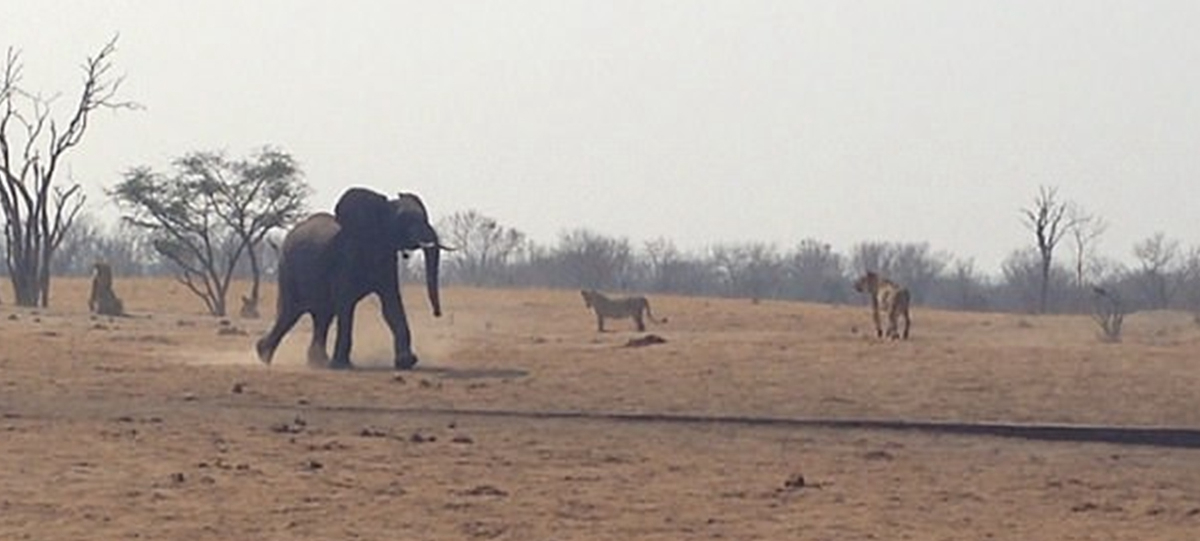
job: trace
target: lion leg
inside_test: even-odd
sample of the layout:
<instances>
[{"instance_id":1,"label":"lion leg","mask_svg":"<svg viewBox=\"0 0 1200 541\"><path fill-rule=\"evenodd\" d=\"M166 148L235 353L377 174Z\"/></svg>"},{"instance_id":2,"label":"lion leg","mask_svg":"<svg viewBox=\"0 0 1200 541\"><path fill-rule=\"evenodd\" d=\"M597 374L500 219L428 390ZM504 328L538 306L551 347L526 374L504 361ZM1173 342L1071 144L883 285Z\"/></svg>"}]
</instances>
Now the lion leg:
<instances>
[{"instance_id":1,"label":"lion leg","mask_svg":"<svg viewBox=\"0 0 1200 541\"><path fill-rule=\"evenodd\" d=\"M597 324L598 332L605 332L604 325L604 317L598 313L597 314Z\"/></svg>"},{"instance_id":2,"label":"lion leg","mask_svg":"<svg viewBox=\"0 0 1200 541\"><path fill-rule=\"evenodd\" d=\"M881 319L878 308L873 311L873 319L877 334L878 339L883 337L883 332L881 323Z\"/></svg>"},{"instance_id":3,"label":"lion leg","mask_svg":"<svg viewBox=\"0 0 1200 541\"><path fill-rule=\"evenodd\" d=\"M903 313L904 319L903 339L907 340L909 337L909 333L911 321L910 315L907 310Z\"/></svg>"},{"instance_id":4,"label":"lion leg","mask_svg":"<svg viewBox=\"0 0 1200 541\"><path fill-rule=\"evenodd\" d=\"M638 332L645 332L645 326L642 314L639 311L634 318Z\"/></svg>"}]
</instances>

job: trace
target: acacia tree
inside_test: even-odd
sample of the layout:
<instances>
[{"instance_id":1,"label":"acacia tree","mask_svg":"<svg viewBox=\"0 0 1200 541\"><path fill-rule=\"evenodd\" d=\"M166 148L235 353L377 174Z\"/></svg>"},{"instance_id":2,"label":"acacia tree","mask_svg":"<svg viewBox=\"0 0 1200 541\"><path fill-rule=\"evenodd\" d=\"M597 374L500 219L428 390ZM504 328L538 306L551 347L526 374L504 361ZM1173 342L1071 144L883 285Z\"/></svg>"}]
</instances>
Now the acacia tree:
<instances>
[{"instance_id":1,"label":"acacia tree","mask_svg":"<svg viewBox=\"0 0 1200 541\"><path fill-rule=\"evenodd\" d=\"M1039 189L1039 195L1035 198L1033 206L1022 210L1025 220L1025 224L1035 235L1037 251L1040 263L1040 283L1038 309L1039 313L1046 313L1052 265L1053 252L1063 237L1073 229L1075 221L1068 213L1069 204L1057 200L1057 189L1043 186Z\"/></svg>"},{"instance_id":2,"label":"acacia tree","mask_svg":"<svg viewBox=\"0 0 1200 541\"><path fill-rule=\"evenodd\" d=\"M253 279L249 302L257 304L260 276L259 247L270 232L293 223L300 217L311 190L304 181L293 158L285 152L266 148L245 159L231 160L218 152L196 152L175 160L173 174L157 173L146 167L134 168L126 173L123 180L109 193L124 212L123 221L150 234L155 251L178 268L177 279L203 300L211 315L224 316L227 311L226 297L236 268L243 257L249 262Z\"/></svg>"},{"instance_id":3,"label":"acacia tree","mask_svg":"<svg viewBox=\"0 0 1200 541\"><path fill-rule=\"evenodd\" d=\"M5 236L5 259L17 304L24 306L49 305L50 272L53 256L83 205L85 198L79 182L58 182L65 156L81 142L88 128L90 114L97 109L135 108L137 104L116 100L123 77L111 77L111 57L116 51L116 37L83 63L83 87L72 113L64 124L51 115L51 105L55 99L28 92L21 86L23 65L18 51L9 48L0 71L0 208L3 212Z\"/></svg>"}]
</instances>

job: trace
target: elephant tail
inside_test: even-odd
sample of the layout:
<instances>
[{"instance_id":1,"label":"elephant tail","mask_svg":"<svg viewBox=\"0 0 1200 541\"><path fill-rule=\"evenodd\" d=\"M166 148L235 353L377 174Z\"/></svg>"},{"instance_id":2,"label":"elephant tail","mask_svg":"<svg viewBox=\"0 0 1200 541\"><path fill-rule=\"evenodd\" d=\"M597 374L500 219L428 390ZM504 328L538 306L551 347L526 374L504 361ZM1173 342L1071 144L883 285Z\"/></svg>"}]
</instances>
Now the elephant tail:
<instances>
[{"instance_id":1,"label":"elephant tail","mask_svg":"<svg viewBox=\"0 0 1200 541\"><path fill-rule=\"evenodd\" d=\"M277 272L276 303L276 314L283 314L286 308L292 301L291 297L293 293L294 285L290 283L290 273L287 265L283 264L282 257Z\"/></svg>"}]
</instances>

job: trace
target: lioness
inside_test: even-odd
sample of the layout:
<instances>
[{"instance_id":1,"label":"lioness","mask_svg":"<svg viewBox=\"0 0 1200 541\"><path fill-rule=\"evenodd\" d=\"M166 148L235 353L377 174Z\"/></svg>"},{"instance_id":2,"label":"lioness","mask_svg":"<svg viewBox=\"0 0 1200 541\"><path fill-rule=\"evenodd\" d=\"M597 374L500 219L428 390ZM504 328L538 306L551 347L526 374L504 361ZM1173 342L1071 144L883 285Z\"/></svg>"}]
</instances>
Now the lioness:
<instances>
[{"instance_id":1,"label":"lioness","mask_svg":"<svg viewBox=\"0 0 1200 541\"><path fill-rule=\"evenodd\" d=\"M120 316L126 315L123 306L122 300L117 297L113 289L113 271L109 264L98 261L93 266L91 289L88 305L90 311L99 315Z\"/></svg>"},{"instance_id":2,"label":"lioness","mask_svg":"<svg viewBox=\"0 0 1200 541\"><path fill-rule=\"evenodd\" d=\"M260 317L260 315L257 307L258 303L257 297L252 298L243 295L241 296L242 304L239 314L242 319L256 319Z\"/></svg>"},{"instance_id":3,"label":"lioness","mask_svg":"<svg viewBox=\"0 0 1200 541\"><path fill-rule=\"evenodd\" d=\"M661 324L666 322L666 318L657 321L651 313L648 300L642 296L615 298L610 298L594 290L580 290L586 306L594 311L597 316L598 332L604 332L604 322L605 318L619 319L624 318L632 318L636 324L638 331L644 331L645 327L643 319L643 314L653 322Z\"/></svg>"},{"instance_id":4,"label":"lioness","mask_svg":"<svg viewBox=\"0 0 1200 541\"><path fill-rule=\"evenodd\" d=\"M893 339L903 338L907 339L909 335L910 319L909 309L910 299L910 294L907 289L889 280L883 278L873 271L868 271L854 283L854 289L859 292L869 294L871 298L874 322L878 337L884 337L884 332L881 326L881 311L886 312L888 318L887 337ZM904 327L902 335L897 330L898 319L901 315L904 319Z\"/></svg>"}]
</instances>

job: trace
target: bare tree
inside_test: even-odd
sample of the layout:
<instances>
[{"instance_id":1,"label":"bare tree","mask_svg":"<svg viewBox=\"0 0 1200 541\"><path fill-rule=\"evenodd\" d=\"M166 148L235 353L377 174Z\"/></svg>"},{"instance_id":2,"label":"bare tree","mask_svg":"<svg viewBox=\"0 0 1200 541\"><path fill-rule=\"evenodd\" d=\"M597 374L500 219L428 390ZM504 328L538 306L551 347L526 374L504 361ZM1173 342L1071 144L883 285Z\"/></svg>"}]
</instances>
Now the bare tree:
<instances>
[{"instance_id":1,"label":"bare tree","mask_svg":"<svg viewBox=\"0 0 1200 541\"><path fill-rule=\"evenodd\" d=\"M949 301L951 307L961 310L981 310L987 308L987 300L984 293L986 286L986 279L977 270L973 259L961 259L953 262L952 267L946 279L946 285L949 290Z\"/></svg>"},{"instance_id":2,"label":"bare tree","mask_svg":"<svg viewBox=\"0 0 1200 541\"><path fill-rule=\"evenodd\" d=\"M920 304L925 303L926 294L934 282L940 278L949 258L946 254L933 252L928 243L898 243L890 246L890 274L894 279L908 288L912 295L912 302Z\"/></svg>"},{"instance_id":3,"label":"bare tree","mask_svg":"<svg viewBox=\"0 0 1200 541\"><path fill-rule=\"evenodd\" d=\"M1035 199L1032 207L1022 210L1025 218L1025 224L1035 235L1037 252L1040 258L1040 268L1039 313L1046 313L1053 253L1063 236L1075 226L1068 212L1069 205L1057 199L1057 189L1043 186Z\"/></svg>"},{"instance_id":4,"label":"bare tree","mask_svg":"<svg viewBox=\"0 0 1200 541\"><path fill-rule=\"evenodd\" d=\"M660 237L644 243L642 252L646 261L647 273L647 281L652 289L662 291L671 290L673 277L670 272L671 267L677 262L681 260L680 252L673 242L668 239Z\"/></svg>"},{"instance_id":5,"label":"bare tree","mask_svg":"<svg viewBox=\"0 0 1200 541\"><path fill-rule=\"evenodd\" d=\"M466 284L483 285L500 282L499 277L503 270L526 243L526 236L520 231L501 225L496 219L486 216L475 210L468 210L455 213L443 219L439 225L438 229L451 246L457 249L453 252L449 252L449 266L450 274Z\"/></svg>"},{"instance_id":6,"label":"bare tree","mask_svg":"<svg viewBox=\"0 0 1200 541\"><path fill-rule=\"evenodd\" d=\"M124 221L151 234L155 251L179 268L178 280L204 301L211 315L222 316L227 312L226 296L235 270L243 256L249 260L254 278L250 301L257 304L259 274L258 247L271 231L284 227L298 219L310 190L303 181L293 158L281 151L265 149L246 160L228 160L219 153L193 153L174 161L175 172L172 176L156 173L145 167L131 169L110 194L125 212Z\"/></svg>"},{"instance_id":7,"label":"bare tree","mask_svg":"<svg viewBox=\"0 0 1200 541\"><path fill-rule=\"evenodd\" d=\"M830 244L811 239L804 239L785 258L783 262L787 279L787 295L792 298L830 303L842 303L848 300L850 289L846 281L844 258L833 250Z\"/></svg>"},{"instance_id":8,"label":"bare tree","mask_svg":"<svg viewBox=\"0 0 1200 541\"><path fill-rule=\"evenodd\" d=\"M1086 286L1088 282L1086 274L1088 261L1093 255L1095 241L1107 230L1108 224L1102 217L1087 212L1077 205L1070 205L1068 211L1068 219L1073 225L1070 232L1072 237L1075 259L1076 285L1081 288Z\"/></svg>"},{"instance_id":9,"label":"bare tree","mask_svg":"<svg viewBox=\"0 0 1200 541\"><path fill-rule=\"evenodd\" d=\"M732 296L744 296L755 299L778 297L783 275L783 263L775 247L764 243L739 243L714 246L711 251L711 256L725 285L725 294Z\"/></svg>"},{"instance_id":10,"label":"bare tree","mask_svg":"<svg viewBox=\"0 0 1200 541\"><path fill-rule=\"evenodd\" d=\"M1172 290L1169 274L1178 254L1180 244L1176 241L1168 239L1160 232L1134 245L1133 251L1142 266L1137 282L1144 292L1145 298L1151 307L1158 309L1165 309L1171 304Z\"/></svg>"},{"instance_id":11,"label":"bare tree","mask_svg":"<svg viewBox=\"0 0 1200 541\"><path fill-rule=\"evenodd\" d=\"M885 274L890 273L893 256L892 246L885 242L862 242L853 246L851 256L851 266L858 275L868 271L873 271Z\"/></svg>"},{"instance_id":12,"label":"bare tree","mask_svg":"<svg viewBox=\"0 0 1200 541\"><path fill-rule=\"evenodd\" d=\"M581 287L601 289L610 288L626 288L630 283L630 271L633 265L633 251L627 239L607 237L587 229L577 229L561 235L558 246L551 252L550 261L557 268L552 277L555 283L572 287Z\"/></svg>"},{"instance_id":13,"label":"bare tree","mask_svg":"<svg viewBox=\"0 0 1200 541\"><path fill-rule=\"evenodd\" d=\"M1200 246L1193 246L1187 251L1179 270L1180 279L1179 287L1184 293L1185 308L1192 312L1195 321L1200 325Z\"/></svg>"},{"instance_id":14,"label":"bare tree","mask_svg":"<svg viewBox=\"0 0 1200 541\"><path fill-rule=\"evenodd\" d=\"M117 100L116 96L123 78L110 76L117 41L115 37L82 65L84 73L83 87L73 112L64 124L52 116L51 109L54 99L28 92L21 85L23 66L19 52L9 47L0 74L0 204L4 214L6 262L17 303L22 306L49 305L50 271L53 256L83 205L85 198L79 183L72 181L57 183L66 154L81 142L88 128L90 114L97 109L135 108L137 104Z\"/></svg>"}]
</instances>

